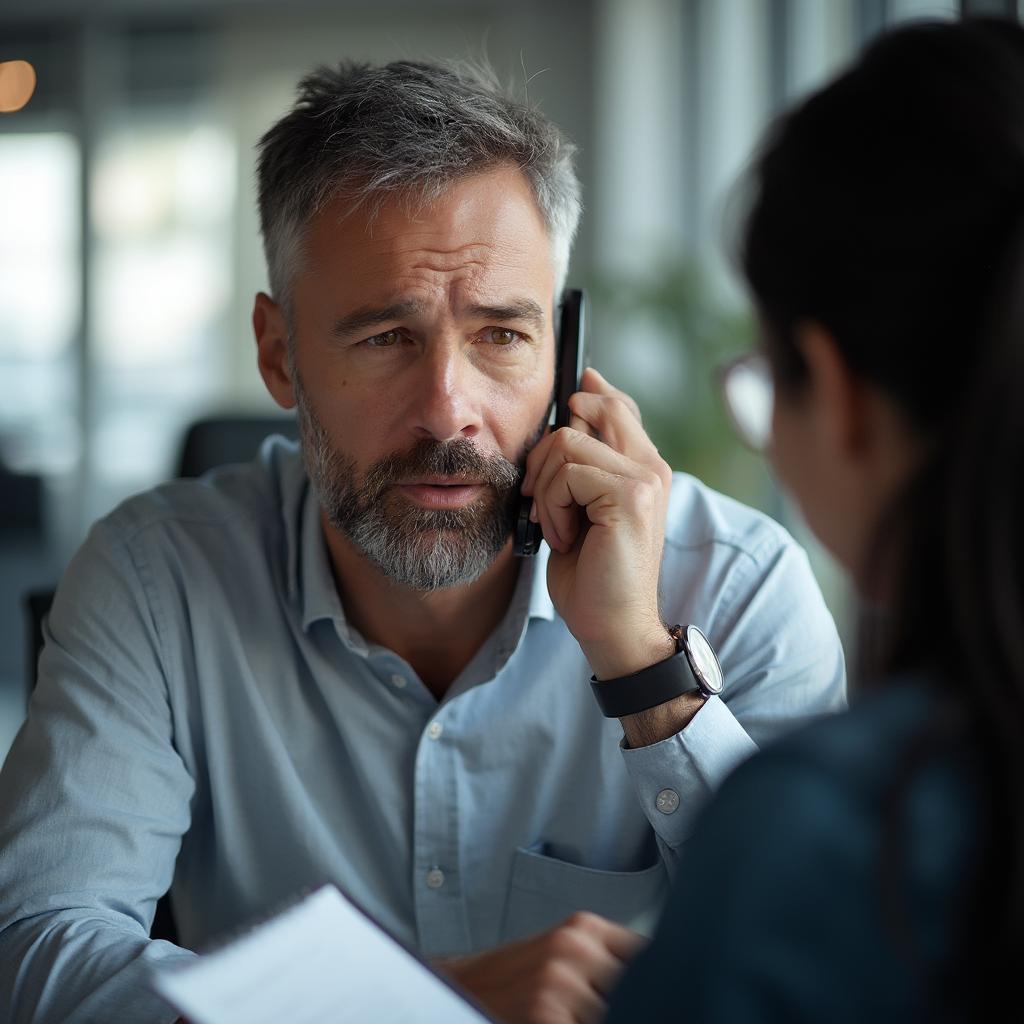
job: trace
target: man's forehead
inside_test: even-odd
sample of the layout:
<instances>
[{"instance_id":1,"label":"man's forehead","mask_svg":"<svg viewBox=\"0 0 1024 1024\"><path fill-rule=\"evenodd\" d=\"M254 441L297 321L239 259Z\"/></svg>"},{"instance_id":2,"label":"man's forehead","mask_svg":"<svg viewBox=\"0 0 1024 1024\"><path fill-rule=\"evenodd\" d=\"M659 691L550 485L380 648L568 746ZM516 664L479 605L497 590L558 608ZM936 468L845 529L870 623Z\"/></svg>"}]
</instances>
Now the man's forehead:
<instances>
[{"instance_id":1,"label":"man's forehead","mask_svg":"<svg viewBox=\"0 0 1024 1024\"><path fill-rule=\"evenodd\" d=\"M338 196L322 209L307 238L305 266L298 275L331 287L335 316L368 327L372 316L378 323L445 308L455 315L490 315L493 320L522 322L541 330L550 319L555 272L552 247L531 192L518 169L512 174L475 175L453 186L461 191L422 208L410 208L395 196L375 210L355 209ZM506 185L515 183L511 196Z\"/></svg>"}]
</instances>

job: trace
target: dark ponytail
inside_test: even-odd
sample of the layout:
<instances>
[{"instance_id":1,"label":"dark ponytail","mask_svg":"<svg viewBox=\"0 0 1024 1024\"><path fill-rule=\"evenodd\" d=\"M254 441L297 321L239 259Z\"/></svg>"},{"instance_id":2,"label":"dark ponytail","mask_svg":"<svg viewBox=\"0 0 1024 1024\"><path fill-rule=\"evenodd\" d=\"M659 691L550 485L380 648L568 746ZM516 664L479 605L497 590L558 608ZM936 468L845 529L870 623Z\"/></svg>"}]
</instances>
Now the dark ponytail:
<instances>
[{"instance_id":1,"label":"dark ponytail","mask_svg":"<svg viewBox=\"0 0 1024 1024\"><path fill-rule=\"evenodd\" d=\"M918 23L885 36L867 50L854 67L779 123L754 168L755 195L742 240L742 264L765 324L766 344L780 393L798 392L807 374L793 336L800 321L816 321L829 329L851 370L883 391L905 415L928 455L879 528L876 568L897 585L873 675L925 670L981 755L991 826L963 946L978 971L971 985L994 999L1013 990L1016 953L1024 947L1024 29L1006 20L973 19L960 23ZM932 724L936 741L949 734L949 714Z\"/></svg>"}]
</instances>

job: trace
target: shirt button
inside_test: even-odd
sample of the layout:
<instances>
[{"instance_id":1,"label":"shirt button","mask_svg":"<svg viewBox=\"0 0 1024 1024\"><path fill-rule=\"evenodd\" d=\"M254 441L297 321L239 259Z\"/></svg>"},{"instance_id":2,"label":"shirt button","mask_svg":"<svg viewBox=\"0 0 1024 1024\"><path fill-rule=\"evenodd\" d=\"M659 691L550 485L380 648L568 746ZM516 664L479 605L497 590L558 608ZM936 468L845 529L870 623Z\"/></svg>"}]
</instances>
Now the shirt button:
<instances>
[{"instance_id":1,"label":"shirt button","mask_svg":"<svg viewBox=\"0 0 1024 1024\"><path fill-rule=\"evenodd\" d=\"M406 680L404 676L396 674L391 676L391 682L395 687L400 689L406 687Z\"/></svg>"},{"instance_id":2,"label":"shirt button","mask_svg":"<svg viewBox=\"0 0 1024 1024\"><path fill-rule=\"evenodd\" d=\"M658 793L656 799L656 805L658 810L664 814L670 814L677 810L679 803L679 797L675 790L666 788Z\"/></svg>"},{"instance_id":3,"label":"shirt button","mask_svg":"<svg viewBox=\"0 0 1024 1024\"><path fill-rule=\"evenodd\" d=\"M444 884L445 880L445 876L442 870L436 867L427 872L426 880L427 887L433 890L440 889Z\"/></svg>"},{"instance_id":4,"label":"shirt button","mask_svg":"<svg viewBox=\"0 0 1024 1024\"><path fill-rule=\"evenodd\" d=\"M440 722L434 721L428 726L427 733L428 737L433 740L437 740L443 733L443 726Z\"/></svg>"}]
</instances>

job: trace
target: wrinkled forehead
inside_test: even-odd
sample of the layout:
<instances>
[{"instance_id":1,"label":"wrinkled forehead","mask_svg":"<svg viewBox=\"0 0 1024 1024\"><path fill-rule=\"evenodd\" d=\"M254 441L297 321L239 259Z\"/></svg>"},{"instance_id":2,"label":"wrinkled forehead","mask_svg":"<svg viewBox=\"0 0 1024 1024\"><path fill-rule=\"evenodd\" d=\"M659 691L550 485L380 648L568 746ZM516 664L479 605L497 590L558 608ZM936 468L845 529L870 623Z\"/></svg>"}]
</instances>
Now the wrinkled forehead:
<instances>
[{"instance_id":1,"label":"wrinkled forehead","mask_svg":"<svg viewBox=\"0 0 1024 1024\"><path fill-rule=\"evenodd\" d=\"M554 291L554 255L545 223L526 179L516 168L502 168L458 180L446 191L434 197L388 196L376 203L354 205L343 193L333 198L310 220L306 233L302 276L324 279L345 290L356 287L362 292L388 290L396 279L417 278L422 284L439 283L481 288L506 287L514 283L538 292L538 301L550 301Z\"/></svg>"}]
</instances>

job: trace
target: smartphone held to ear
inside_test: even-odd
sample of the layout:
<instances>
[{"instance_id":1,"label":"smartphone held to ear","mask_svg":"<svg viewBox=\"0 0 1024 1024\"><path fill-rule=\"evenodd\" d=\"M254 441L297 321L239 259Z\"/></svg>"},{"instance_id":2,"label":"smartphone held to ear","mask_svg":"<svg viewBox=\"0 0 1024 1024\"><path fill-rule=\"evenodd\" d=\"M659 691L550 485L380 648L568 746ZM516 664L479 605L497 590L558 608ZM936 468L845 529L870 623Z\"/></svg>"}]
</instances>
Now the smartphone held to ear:
<instances>
[{"instance_id":1,"label":"smartphone held to ear","mask_svg":"<svg viewBox=\"0 0 1024 1024\"><path fill-rule=\"evenodd\" d=\"M571 289L564 292L557 344L557 359L553 429L568 426L570 417L569 398L578 390L584 362L585 296L581 290ZM529 518L533 503L533 498L521 496L518 511L514 541L514 551L517 556L530 557L537 553L542 537L540 525Z\"/></svg>"}]
</instances>

